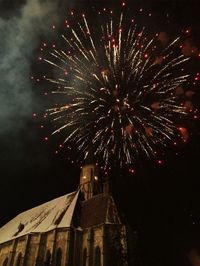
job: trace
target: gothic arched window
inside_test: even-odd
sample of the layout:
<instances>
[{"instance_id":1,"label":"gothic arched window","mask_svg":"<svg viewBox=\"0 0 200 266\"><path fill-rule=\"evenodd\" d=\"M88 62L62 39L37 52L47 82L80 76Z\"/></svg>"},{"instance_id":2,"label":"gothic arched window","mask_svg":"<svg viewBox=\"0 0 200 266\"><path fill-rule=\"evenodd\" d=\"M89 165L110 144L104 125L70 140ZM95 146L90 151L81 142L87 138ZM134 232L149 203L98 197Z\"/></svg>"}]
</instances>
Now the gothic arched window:
<instances>
[{"instance_id":1,"label":"gothic arched window","mask_svg":"<svg viewBox=\"0 0 200 266\"><path fill-rule=\"evenodd\" d=\"M90 168L90 177L93 178L94 174L94 169L92 168Z\"/></svg>"},{"instance_id":2,"label":"gothic arched window","mask_svg":"<svg viewBox=\"0 0 200 266\"><path fill-rule=\"evenodd\" d=\"M21 251L18 255L16 262L16 266L21 266L22 258L22 254Z\"/></svg>"},{"instance_id":3,"label":"gothic arched window","mask_svg":"<svg viewBox=\"0 0 200 266\"><path fill-rule=\"evenodd\" d=\"M50 266L51 259L51 255L50 250L47 250L46 254L45 261L44 265L46 266Z\"/></svg>"},{"instance_id":4,"label":"gothic arched window","mask_svg":"<svg viewBox=\"0 0 200 266\"><path fill-rule=\"evenodd\" d=\"M7 266L8 264L8 258L6 258L3 262L2 266Z\"/></svg>"},{"instance_id":5,"label":"gothic arched window","mask_svg":"<svg viewBox=\"0 0 200 266\"><path fill-rule=\"evenodd\" d=\"M61 266L62 256L62 252L61 248L58 248L56 254L56 266Z\"/></svg>"},{"instance_id":6,"label":"gothic arched window","mask_svg":"<svg viewBox=\"0 0 200 266\"><path fill-rule=\"evenodd\" d=\"M82 265L85 266L87 265L87 250L88 249L84 248L83 253L83 259L82 257L83 261Z\"/></svg>"},{"instance_id":7,"label":"gothic arched window","mask_svg":"<svg viewBox=\"0 0 200 266\"><path fill-rule=\"evenodd\" d=\"M97 266L101 266L101 251L98 245L95 249L94 258L94 265Z\"/></svg>"}]
</instances>

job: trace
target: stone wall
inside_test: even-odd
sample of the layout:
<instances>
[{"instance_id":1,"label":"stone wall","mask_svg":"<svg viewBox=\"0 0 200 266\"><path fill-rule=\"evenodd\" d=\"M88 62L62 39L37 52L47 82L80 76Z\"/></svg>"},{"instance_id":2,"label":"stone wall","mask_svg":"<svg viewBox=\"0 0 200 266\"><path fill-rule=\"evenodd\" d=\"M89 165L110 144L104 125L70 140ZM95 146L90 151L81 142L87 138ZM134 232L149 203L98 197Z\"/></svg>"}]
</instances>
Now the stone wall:
<instances>
[{"instance_id":1,"label":"stone wall","mask_svg":"<svg viewBox=\"0 0 200 266\"><path fill-rule=\"evenodd\" d=\"M3 264L7 259L8 261L9 265L12 258L13 251L13 247L14 241L10 241L4 244L1 244L0 249L0 265L4 265Z\"/></svg>"},{"instance_id":2,"label":"stone wall","mask_svg":"<svg viewBox=\"0 0 200 266\"><path fill-rule=\"evenodd\" d=\"M95 250L98 248L100 251L100 256L101 266L104 266L104 246L103 242L104 236L104 229L103 225L98 225L100 226L97 226L86 229L83 230L82 240L82 244L81 251L82 249L81 256L81 264L79 265L84 265L83 260L84 262L84 256L85 256L84 252L86 252L87 256L86 257L86 266L94 266L95 260Z\"/></svg>"},{"instance_id":3,"label":"stone wall","mask_svg":"<svg viewBox=\"0 0 200 266\"><path fill-rule=\"evenodd\" d=\"M105 225L104 230L104 248L106 252L105 257L105 265L114 266L126 266L128 265L127 260L128 260L127 255L127 243L125 226L117 224L116 225L112 224L108 225Z\"/></svg>"},{"instance_id":4,"label":"stone wall","mask_svg":"<svg viewBox=\"0 0 200 266\"><path fill-rule=\"evenodd\" d=\"M25 236L20 237L13 240L0 245L0 266L4 266L4 262L6 262L6 266L43 266L47 260L50 253L50 261L51 265L56 265L57 254L58 250L61 252L61 266L70 266L70 258L69 254L71 254L70 248L74 249L73 248L73 236L72 232L68 229L61 229L57 230L54 230L43 234L39 233L30 234Z\"/></svg>"}]
</instances>

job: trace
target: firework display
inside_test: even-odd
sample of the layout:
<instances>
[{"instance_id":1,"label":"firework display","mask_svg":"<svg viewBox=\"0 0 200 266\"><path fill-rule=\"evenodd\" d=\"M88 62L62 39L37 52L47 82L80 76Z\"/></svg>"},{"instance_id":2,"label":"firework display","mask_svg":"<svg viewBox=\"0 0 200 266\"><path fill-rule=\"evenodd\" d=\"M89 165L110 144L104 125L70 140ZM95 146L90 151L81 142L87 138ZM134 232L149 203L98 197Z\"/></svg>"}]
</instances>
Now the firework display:
<instances>
[{"instance_id":1,"label":"firework display","mask_svg":"<svg viewBox=\"0 0 200 266\"><path fill-rule=\"evenodd\" d=\"M86 159L89 153L93 153L94 157L99 158L107 165L113 161L118 162L121 166L125 164L132 165L138 157L147 157L151 158L155 156L157 147L166 147L178 137L186 141L188 137L187 128L179 126L187 114L192 110L191 101L186 104L182 104L181 97L183 93L182 85L187 81L188 75L183 69L189 58L180 52L180 37L172 40L166 40L164 33L156 34L152 38L147 34L147 30L137 25L133 19L128 20L124 12L115 16L112 11L103 18L92 23L84 14L76 17L72 14L73 19L70 21L66 20L67 31L61 35L63 42L62 48L55 47L42 59L54 69L52 77L46 76L46 80L52 83L54 88L53 93L60 99L56 106L46 110L56 127L53 134L60 133L64 143L70 143L78 152L82 160Z\"/></svg>"}]
</instances>

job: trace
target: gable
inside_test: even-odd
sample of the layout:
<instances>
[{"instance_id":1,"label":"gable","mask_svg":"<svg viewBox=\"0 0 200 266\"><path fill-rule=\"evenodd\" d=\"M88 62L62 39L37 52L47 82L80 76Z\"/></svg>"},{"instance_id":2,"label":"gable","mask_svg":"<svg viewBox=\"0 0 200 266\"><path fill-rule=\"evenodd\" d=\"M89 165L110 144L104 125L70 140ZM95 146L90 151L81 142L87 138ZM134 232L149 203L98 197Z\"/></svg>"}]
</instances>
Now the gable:
<instances>
[{"instance_id":1,"label":"gable","mask_svg":"<svg viewBox=\"0 0 200 266\"><path fill-rule=\"evenodd\" d=\"M103 224L121 224L120 218L119 217L118 212L113 199L110 195L108 195L100 194L88 200L82 202L81 219L81 227L83 228L87 228L98 225Z\"/></svg>"}]
</instances>

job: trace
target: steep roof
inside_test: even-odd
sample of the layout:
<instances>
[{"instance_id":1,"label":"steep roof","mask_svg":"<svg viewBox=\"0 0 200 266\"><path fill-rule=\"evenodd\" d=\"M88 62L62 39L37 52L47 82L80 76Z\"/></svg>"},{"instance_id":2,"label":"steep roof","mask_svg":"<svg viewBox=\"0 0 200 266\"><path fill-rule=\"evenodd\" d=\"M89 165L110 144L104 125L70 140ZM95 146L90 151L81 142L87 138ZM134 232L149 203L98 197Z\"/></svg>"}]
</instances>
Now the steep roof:
<instances>
[{"instance_id":1,"label":"steep roof","mask_svg":"<svg viewBox=\"0 0 200 266\"><path fill-rule=\"evenodd\" d=\"M82 202L81 219L81 227L84 228L89 228L89 227L98 225L103 224L121 224L120 218L114 201L111 195L108 195L100 194L95 196L88 200Z\"/></svg>"},{"instance_id":2,"label":"steep roof","mask_svg":"<svg viewBox=\"0 0 200 266\"><path fill-rule=\"evenodd\" d=\"M56 228L66 228L71 226L72 218L78 197L79 192L74 192L69 194L68 194L50 201L39 206L31 209L20 214L10 221L0 229L0 243L3 243L18 237L32 233L39 233L46 232L52 230Z\"/></svg>"}]
</instances>

